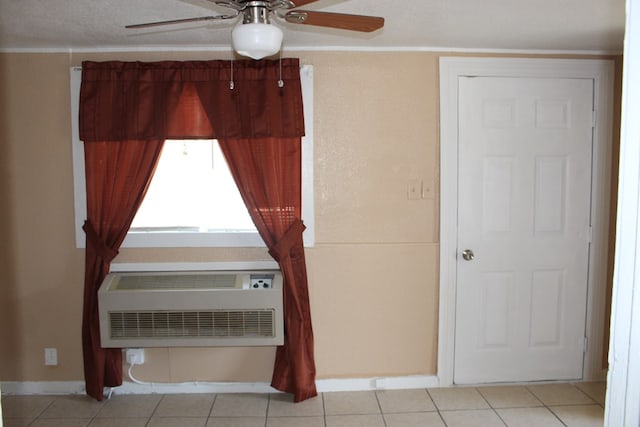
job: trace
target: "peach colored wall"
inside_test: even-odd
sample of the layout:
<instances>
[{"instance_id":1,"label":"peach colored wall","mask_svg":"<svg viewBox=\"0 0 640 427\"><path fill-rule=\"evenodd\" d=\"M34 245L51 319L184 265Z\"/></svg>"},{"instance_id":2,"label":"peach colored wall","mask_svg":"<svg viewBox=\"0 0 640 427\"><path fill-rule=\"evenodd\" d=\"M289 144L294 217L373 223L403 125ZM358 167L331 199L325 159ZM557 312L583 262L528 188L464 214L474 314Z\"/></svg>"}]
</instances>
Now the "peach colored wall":
<instances>
[{"instance_id":1,"label":"peach colored wall","mask_svg":"<svg viewBox=\"0 0 640 427\"><path fill-rule=\"evenodd\" d=\"M68 140L70 136L69 87L65 72L69 67L67 55L0 55L0 100L2 167L1 221L2 241L0 252L1 276L0 379L5 380L64 380L81 378L81 346L76 338L80 335L81 291L83 260L82 251L75 249L73 239L73 213L71 204L72 172ZM61 365L56 368L45 368L43 361L44 347L58 347Z\"/></svg>"},{"instance_id":2,"label":"peach colored wall","mask_svg":"<svg viewBox=\"0 0 640 427\"><path fill-rule=\"evenodd\" d=\"M315 107L315 202L316 246L307 250L311 304L316 343L318 378L424 375L436 374L438 278L438 53L297 53L303 63L314 65ZM70 130L69 68L86 60L229 59L222 53L0 54L0 281L0 381L75 381L83 379L80 331L84 251L75 248ZM149 381L269 381L273 362L274 348L148 349L146 364L135 369L137 378ZM123 249L116 262L178 262L270 259L263 249L181 249ZM427 199L407 199L407 183L414 179L422 180L434 191ZM43 348L56 347L59 353L59 367L44 367Z\"/></svg>"},{"instance_id":3,"label":"peach colored wall","mask_svg":"<svg viewBox=\"0 0 640 427\"><path fill-rule=\"evenodd\" d=\"M315 66L315 152L316 246L307 251L319 378L422 374L436 373L437 268L437 195L427 200L407 200L407 181L420 178L436 188L437 166L437 55L431 54L314 53L301 55L301 61ZM2 288L0 303L0 381L82 380L80 328L84 252L74 247L72 173L70 141L69 68L85 60L227 59L229 55L200 53L54 54L0 53L1 192L0 205ZM274 348L208 349L148 349L146 365L135 368L138 378L152 381L266 381L270 379ZM263 249L178 249L132 250L123 250L117 261L197 261L270 259ZM59 353L59 367L44 367L43 348L56 347Z\"/></svg>"}]
</instances>

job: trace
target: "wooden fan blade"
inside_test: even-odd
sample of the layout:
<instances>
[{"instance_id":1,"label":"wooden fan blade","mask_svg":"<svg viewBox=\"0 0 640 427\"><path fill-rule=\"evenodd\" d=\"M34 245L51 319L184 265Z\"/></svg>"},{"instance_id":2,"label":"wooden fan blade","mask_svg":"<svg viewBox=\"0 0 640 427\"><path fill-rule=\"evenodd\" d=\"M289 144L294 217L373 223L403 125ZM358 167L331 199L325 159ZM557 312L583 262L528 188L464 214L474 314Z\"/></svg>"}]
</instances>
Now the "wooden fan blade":
<instances>
[{"instance_id":1,"label":"wooden fan blade","mask_svg":"<svg viewBox=\"0 0 640 427\"><path fill-rule=\"evenodd\" d=\"M292 0L292 2L294 5L294 7L299 7L304 6L309 4L314 3L319 0Z\"/></svg>"},{"instance_id":2,"label":"wooden fan blade","mask_svg":"<svg viewBox=\"0 0 640 427\"><path fill-rule=\"evenodd\" d=\"M209 16L190 18L172 20L153 22L140 24L128 25L124 28L136 29L134 28L144 28L157 26L179 24L184 23L204 21L225 19L229 19L234 17L237 15L219 15L215 16Z\"/></svg>"},{"instance_id":3,"label":"wooden fan blade","mask_svg":"<svg viewBox=\"0 0 640 427\"><path fill-rule=\"evenodd\" d=\"M292 23L334 28L363 32L372 32L381 28L384 26L384 18L378 17L337 13L300 10L289 11L285 16L286 21Z\"/></svg>"}]
</instances>

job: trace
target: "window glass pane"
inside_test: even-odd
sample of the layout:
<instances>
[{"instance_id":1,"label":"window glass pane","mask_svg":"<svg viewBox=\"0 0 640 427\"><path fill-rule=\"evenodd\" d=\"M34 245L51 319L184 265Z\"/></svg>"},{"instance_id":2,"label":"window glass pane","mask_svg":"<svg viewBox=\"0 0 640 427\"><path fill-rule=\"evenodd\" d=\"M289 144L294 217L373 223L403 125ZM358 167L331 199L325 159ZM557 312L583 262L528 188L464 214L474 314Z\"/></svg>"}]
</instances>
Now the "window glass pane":
<instances>
[{"instance_id":1,"label":"window glass pane","mask_svg":"<svg viewBox=\"0 0 640 427\"><path fill-rule=\"evenodd\" d=\"M135 232L183 231L188 232L255 232L256 230L227 166L218 144L216 140L167 140L165 144L155 173L145 198L134 220L130 231Z\"/></svg>"}]
</instances>

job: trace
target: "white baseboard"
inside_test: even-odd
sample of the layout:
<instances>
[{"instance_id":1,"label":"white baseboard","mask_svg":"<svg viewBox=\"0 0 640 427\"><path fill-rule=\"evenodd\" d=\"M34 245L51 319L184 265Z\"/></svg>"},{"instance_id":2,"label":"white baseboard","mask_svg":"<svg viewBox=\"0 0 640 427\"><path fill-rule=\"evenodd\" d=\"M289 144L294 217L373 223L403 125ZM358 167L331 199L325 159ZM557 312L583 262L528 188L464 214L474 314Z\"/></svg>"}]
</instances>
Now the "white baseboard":
<instances>
[{"instance_id":1,"label":"white baseboard","mask_svg":"<svg viewBox=\"0 0 640 427\"><path fill-rule=\"evenodd\" d=\"M173 383L151 383L139 384L125 380L122 386L113 388L113 394L117 395L134 394L184 394L207 393L278 393L267 383L211 383L205 382ZM325 393L343 391L358 391L404 389L425 388L438 387L439 383L437 376L409 376L405 377L367 378L337 379L322 379L316 381L318 392ZM58 382L1 382L2 393L6 395L30 395L47 394L51 395L74 394L85 394L84 382L79 381Z\"/></svg>"},{"instance_id":2,"label":"white baseboard","mask_svg":"<svg viewBox=\"0 0 640 427\"><path fill-rule=\"evenodd\" d=\"M2 381L0 385L3 395L28 395L49 394L53 395L64 394L81 394L85 393L85 387L84 382L78 381L56 381L34 382L6 382Z\"/></svg>"},{"instance_id":3,"label":"white baseboard","mask_svg":"<svg viewBox=\"0 0 640 427\"><path fill-rule=\"evenodd\" d=\"M407 389L430 388L434 388L439 386L439 379L435 376L420 376L389 377L367 378L339 379L325 379L316 381L316 385L319 392L355 391L378 390Z\"/></svg>"}]
</instances>

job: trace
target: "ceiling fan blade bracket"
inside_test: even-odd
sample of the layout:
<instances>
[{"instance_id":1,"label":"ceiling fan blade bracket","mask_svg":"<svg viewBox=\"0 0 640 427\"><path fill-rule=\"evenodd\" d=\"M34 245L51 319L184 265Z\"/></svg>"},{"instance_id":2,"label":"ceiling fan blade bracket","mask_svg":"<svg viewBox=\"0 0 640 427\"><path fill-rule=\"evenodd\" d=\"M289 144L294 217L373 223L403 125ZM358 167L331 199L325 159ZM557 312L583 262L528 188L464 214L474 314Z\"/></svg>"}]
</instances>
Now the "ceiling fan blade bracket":
<instances>
[{"instance_id":1,"label":"ceiling fan blade bracket","mask_svg":"<svg viewBox=\"0 0 640 427\"><path fill-rule=\"evenodd\" d=\"M282 9L291 9L297 6L291 1L289 0L277 0L273 1L273 0L269 2L269 10L272 11Z\"/></svg>"},{"instance_id":2,"label":"ceiling fan blade bracket","mask_svg":"<svg viewBox=\"0 0 640 427\"><path fill-rule=\"evenodd\" d=\"M308 16L307 12L291 11L284 16L284 18L288 23L302 24L307 20Z\"/></svg>"},{"instance_id":3,"label":"ceiling fan blade bracket","mask_svg":"<svg viewBox=\"0 0 640 427\"><path fill-rule=\"evenodd\" d=\"M219 6L233 9L239 12L243 10L244 9L244 5L239 3L236 1L232 1L212 0L207 0L214 3Z\"/></svg>"},{"instance_id":4,"label":"ceiling fan blade bracket","mask_svg":"<svg viewBox=\"0 0 640 427\"><path fill-rule=\"evenodd\" d=\"M180 19L161 21L138 24L128 25L124 28L131 29L135 29L166 25L181 24L186 23L207 21L216 20L232 19L237 17L239 13L234 13L236 14L219 15L199 17Z\"/></svg>"}]
</instances>

